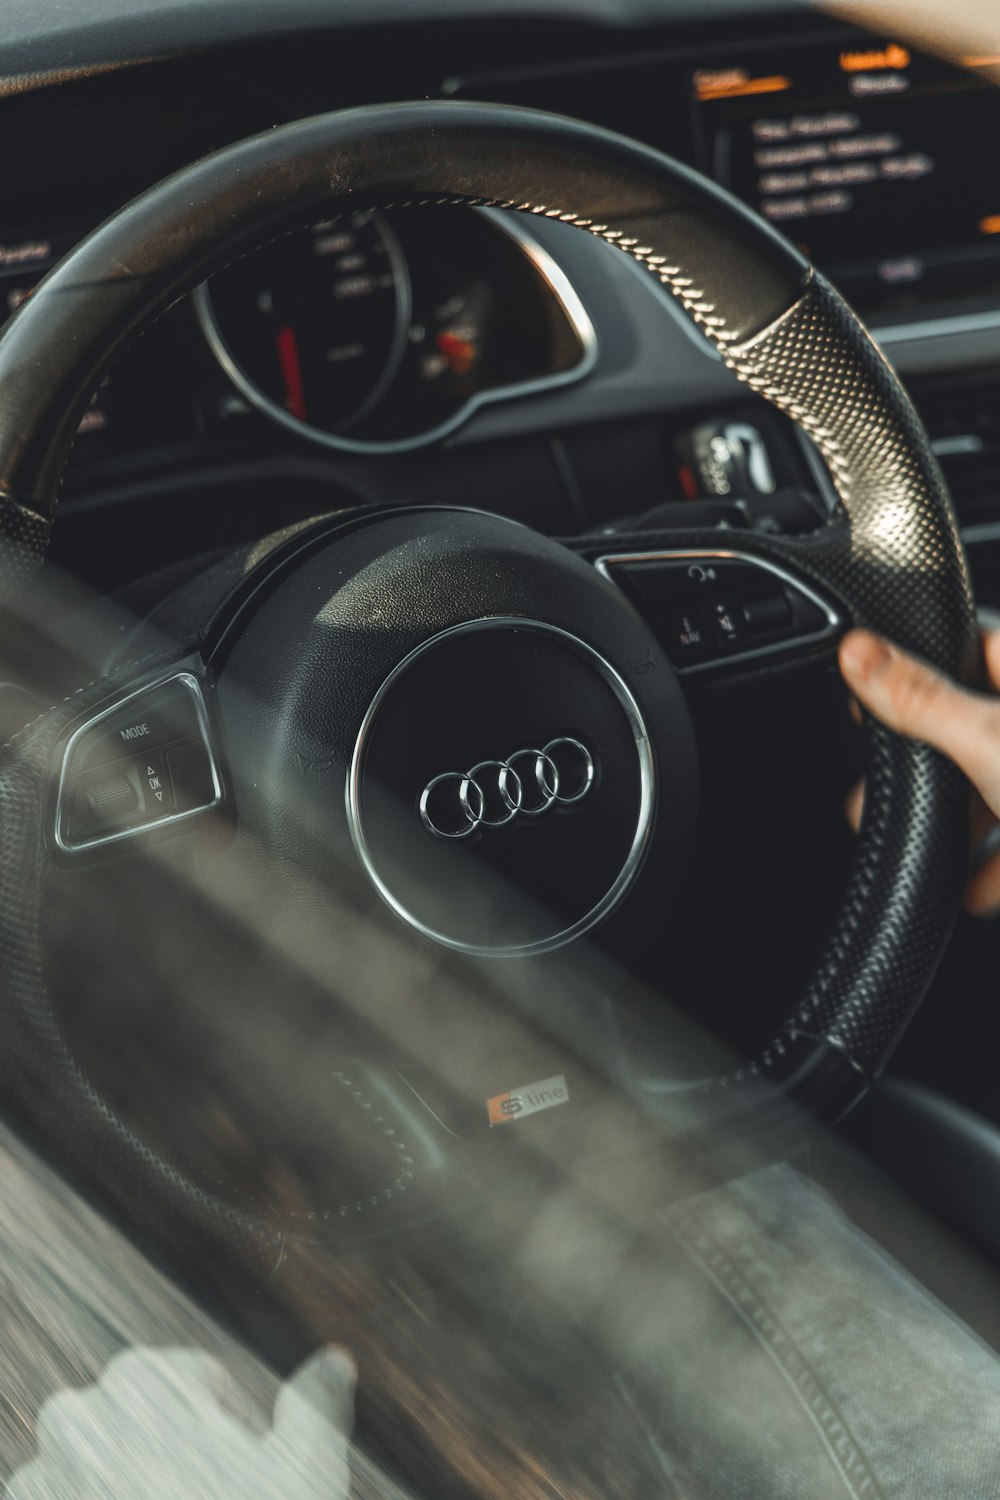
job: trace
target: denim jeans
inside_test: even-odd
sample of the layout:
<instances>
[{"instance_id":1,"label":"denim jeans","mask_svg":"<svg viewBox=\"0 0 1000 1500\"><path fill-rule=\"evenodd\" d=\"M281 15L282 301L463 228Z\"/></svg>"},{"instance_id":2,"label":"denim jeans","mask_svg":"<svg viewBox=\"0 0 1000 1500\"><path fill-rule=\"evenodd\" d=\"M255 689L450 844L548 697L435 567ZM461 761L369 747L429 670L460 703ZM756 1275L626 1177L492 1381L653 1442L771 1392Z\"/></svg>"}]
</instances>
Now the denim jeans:
<instances>
[{"instance_id":1,"label":"denim jeans","mask_svg":"<svg viewBox=\"0 0 1000 1500\"><path fill-rule=\"evenodd\" d=\"M665 1495L681 1500L982 1500L1000 1495L1000 1359L845 1217L820 1189L790 1168L773 1168L687 1201L661 1214L665 1235L674 1252L646 1269L646 1286L631 1285L618 1314L635 1322L625 1341L637 1355L617 1377L622 1398L632 1407L662 1465Z\"/></svg>"},{"instance_id":2,"label":"denim jeans","mask_svg":"<svg viewBox=\"0 0 1000 1500\"><path fill-rule=\"evenodd\" d=\"M693 1197L657 1215L651 1233L618 1235L599 1217L584 1236L561 1204L540 1205L508 1264L460 1287L446 1280L317 1329L317 1344L333 1338L357 1365L360 1424L351 1458L352 1496L388 1500L433 1494L441 1500L851 1500L989 1500L1000 1495L1000 1359L794 1168L777 1166ZM275 1377L16 1142L6 1141L3 1158L4 1325L0 1337L0 1482L19 1468L12 1494L35 1500L132 1500L135 1458L157 1446L156 1483L143 1481L149 1499L225 1500L256 1493L233 1453L255 1482L264 1475L250 1433L265 1441L276 1391ZM281 1500L347 1500L326 1459L309 1479L298 1471L317 1441L292 1445ZM320 1356L319 1398L330 1450L338 1454L351 1430L350 1404L328 1376L344 1367ZM206 1353L219 1357L242 1391L218 1402L219 1376ZM167 1400L188 1406L182 1421L166 1420ZM249 1433L234 1430L231 1414L246 1407ZM400 1465L394 1478L384 1471L381 1454Z\"/></svg>"}]
</instances>

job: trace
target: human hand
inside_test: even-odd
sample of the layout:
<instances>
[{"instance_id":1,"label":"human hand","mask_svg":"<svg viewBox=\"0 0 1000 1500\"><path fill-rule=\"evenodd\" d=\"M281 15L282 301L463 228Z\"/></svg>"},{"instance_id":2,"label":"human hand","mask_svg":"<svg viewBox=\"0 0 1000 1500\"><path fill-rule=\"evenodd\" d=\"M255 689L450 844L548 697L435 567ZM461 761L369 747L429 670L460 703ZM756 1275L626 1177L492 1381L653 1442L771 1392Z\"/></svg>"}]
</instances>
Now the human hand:
<instances>
[{"instance_id":1,"label":"human hand","mask_svg":"<svg viewBox=\"0 0 1000 1500\"><path fill-rule=\"evenodd\" d=\"M177 1348L129 1350L113 1359L97 1385L60 1393L46 1401L38 1420L38 1457L15 1473L6 1492L7 1500L131 1500L270 1500L346 1500L350 1489L349 1458L355 1378L354 1364L341 1349L324 1349L307 1360L278 1391L270 1431L256 1431L232 1414L241 1398L220 1362L204 1352Z\"/></svg>"},{"instance_id":2,"label":"human hand","mask_svg":"<svg viewBox=\"0 0 1000 1500\"><path fill-rule=\"evenodd\" d=\"M1000 909L1000 850L994 837L1000 827L1000 697L963 688L916 657L871 632L856 630L847 633L840 646L840 665L845 681L857 700L890 729L929 744L951 758L972 782L971 836L976 856L965 899L966 909L978 916L992 915ZM987 679L994 693L1000 693L1000 628L982 631L982 647ZM860 782L848 797L848 816L855 829L860 825L864 788Z\"/></svg>"}]
</instances>

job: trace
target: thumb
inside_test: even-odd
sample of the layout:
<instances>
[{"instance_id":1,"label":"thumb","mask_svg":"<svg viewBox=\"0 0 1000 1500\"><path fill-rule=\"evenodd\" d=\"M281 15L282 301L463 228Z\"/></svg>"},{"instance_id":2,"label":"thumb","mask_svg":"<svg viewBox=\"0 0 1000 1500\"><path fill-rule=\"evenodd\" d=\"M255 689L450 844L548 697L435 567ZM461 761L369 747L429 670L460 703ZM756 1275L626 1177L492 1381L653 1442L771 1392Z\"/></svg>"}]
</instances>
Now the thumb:
<instances>
[{"instance_id":1,"label":"thumb","mask_svg":"<svg viewBox=\"0 0 1000 1500\"><path fill-rule=\"evenodd\" d=\"M355 1365L346 1351L330 1345L312 1356L294 1373L277 1394L272 1431L267 1441L272 1460L277 1460L305 1486L301 1493L330 1496L330 1500L347 1500L350 1485L349 1468L350 1441L354 1423ZM299 1491L289 1483L286 1493L298 1495Z\"/></svg>"},{"instance_id":2,"label":"thumb","mask_svg":"<svg viewBox=\"0 0 1000 1500\"><path fill-rule=\"evenodd\" d=\"M870 632L855 630L846 635L840 646L840 668L848 686L867 709L890 729L929 744L951 758L973 783L995 815L1000 816L1000 700L966 690L909 653Z\"/></svg>"}]
</instances>

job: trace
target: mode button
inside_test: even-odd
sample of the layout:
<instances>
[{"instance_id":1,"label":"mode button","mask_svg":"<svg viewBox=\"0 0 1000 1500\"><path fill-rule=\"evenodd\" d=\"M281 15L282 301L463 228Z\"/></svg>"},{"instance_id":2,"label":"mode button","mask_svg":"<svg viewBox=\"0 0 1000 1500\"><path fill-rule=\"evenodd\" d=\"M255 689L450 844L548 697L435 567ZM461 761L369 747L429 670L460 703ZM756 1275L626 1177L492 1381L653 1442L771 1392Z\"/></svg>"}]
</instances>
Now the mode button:
<instances>
[{"instance_id":1,"label":"mode button","mask_svg":"<svg viewBox=\"0 0 1000 1500\"><path fill-rule=\"evenodd\" d=\"M140 739L151 739L155 734L155 727L151 727L147 720L141 722L130 724L119 727L118 734L123 742L128 745Z\"/></svg>"},{"instance_id":2,"label":"mode button","mask_svg":"<svg viewBox=\"0 0 1000 1500\"><path fill-rule=\"evenodd\" d=\"M177 741L198 737L200 731L196 702L193 693L178 681L139 696L138 701L122 712L109 717L85 732L74 752L74 771L85 771L106 763L157 751Z\"/></svg>"}]
</instances>

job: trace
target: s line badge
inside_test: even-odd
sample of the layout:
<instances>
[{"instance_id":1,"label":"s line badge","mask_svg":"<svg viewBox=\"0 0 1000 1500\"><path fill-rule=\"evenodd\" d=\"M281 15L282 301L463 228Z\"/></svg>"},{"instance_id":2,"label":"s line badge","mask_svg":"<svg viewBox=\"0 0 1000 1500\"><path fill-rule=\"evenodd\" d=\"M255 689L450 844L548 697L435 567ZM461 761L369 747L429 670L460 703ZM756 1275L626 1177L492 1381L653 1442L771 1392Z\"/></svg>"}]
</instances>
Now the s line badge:
<instances>
[{"instance_id":1,"label":"s line badge","mask_svg":"<svg viewBox=\"0 0 1000 1500\"><path fill-rule=\"evenodd\" d=\"M511 1123L531 1115L569 1102L569 1089L564 1075L555 1075L548 1078L504 1092L487 1100L487 1108L490 1127Z\"/></svg>"}]
</instances>

